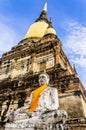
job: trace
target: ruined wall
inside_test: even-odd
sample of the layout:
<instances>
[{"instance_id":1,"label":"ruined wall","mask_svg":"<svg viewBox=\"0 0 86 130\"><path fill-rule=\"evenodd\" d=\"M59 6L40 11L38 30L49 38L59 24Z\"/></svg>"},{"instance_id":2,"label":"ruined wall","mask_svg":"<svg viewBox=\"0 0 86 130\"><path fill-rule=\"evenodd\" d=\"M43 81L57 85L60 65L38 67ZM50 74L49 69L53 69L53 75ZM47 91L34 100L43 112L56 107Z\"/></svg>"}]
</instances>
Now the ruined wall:
<instances>
[{"instance_id":1,"label":"ruined wall","mask_svg":"<svg viewBox=\"0 0 86 130\"><path fill-rule=\"evenodd\" d=\"M62 49L60 40L55 36L47 35L48 36L42 38L40 41L30 40L31 39L22 40L17 46L12 48L8 53L4 54L0 60L0 111L0 120L1 124L2 124L7 121L7 117L9 113L20 107L27 104L29 99L30 93L39 86L38 83L38 78L39 74L45 70L45 68L50 77L50 85L57 88L59 93L59 99L60 105L59 109L65 109L68 113L68 118L69 120L73 119L73 124L75 123L74 121L77 117L77 121L79 118L80 122L83 116L84 119L86 116L86 109L85 111L86 105L86 98L84 95L84 88L80 82L79 78L78 78L76 73L72 67L71 66L67 58ZM76 126L72 126L71 125L70 130L79 130L78 128L80 127ZM70 124L72 124L71 121Z\"/></svg>"},{"instance_id":2,"label":"ruined wall","mask_svg":"<svg viewBox=\"0 0 86 130\"><path fill-rule=\"evenodd\" d=\"M84 112L86 112L86 110L83 106L82 99L83 98L80 92L78 90L76 93L74 92L66 94L63 94L63 95L59 97L60 107L59 109L65 109L67 111L68 115L68 119L72 119L81 118L83 117L86 118L86 116ZM84 98L83 101L85 104Z\"/></svg>"},{"instance_id":3,"label":"ruined wall","mask_svg":"<svg viewBox=\"0 0 86 130\"><path fill-rule=\"evenodd\" d=\"M86 130L86 124L77 124L75 125L70 125L68 130Z\"/></svg>"}]
</instances>

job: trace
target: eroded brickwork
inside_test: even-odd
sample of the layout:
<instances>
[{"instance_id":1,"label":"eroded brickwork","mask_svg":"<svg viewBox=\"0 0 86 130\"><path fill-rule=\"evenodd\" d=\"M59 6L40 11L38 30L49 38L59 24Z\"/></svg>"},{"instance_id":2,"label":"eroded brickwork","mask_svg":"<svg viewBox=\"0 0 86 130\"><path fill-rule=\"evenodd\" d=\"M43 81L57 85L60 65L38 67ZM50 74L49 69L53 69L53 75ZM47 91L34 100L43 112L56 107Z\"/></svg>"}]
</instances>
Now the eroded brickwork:
<instances>
[{"instance_id":1,"label":"eroded brickwork","mask_svg":"<svg viewBox=\"0 0 86 130\"><path fill-rule=\"evenodd\" d=\"M72 120L72 122L79 119L79 125L81 120L86 118L86 109L85 111L86 105L86 101L85 90L79 79L75 70L71 65L62 49L62 45L58 37L52 34L50 34L43 37L43 38L38 41L31 39L26 39L19 42L17 46L13 47L10 51L4 54L0 60L0 111L1 115L0 120L1 124L4 124L4 122L7 122L7 117L10 112L13 111L18 108L27 104L31 91L38 87L38 78L39 74L45 70L47 71L47 72L50 76L50 84L52 87L56 87L58 89L59 95L60 109L65 109L68 113L68 121ZM71 126L70 124L70 130L79 130L79 127L75 128L77 126ZM83 126L83 128L81 127L82 130L85 130Z\"/></svg>"}]
</instances>

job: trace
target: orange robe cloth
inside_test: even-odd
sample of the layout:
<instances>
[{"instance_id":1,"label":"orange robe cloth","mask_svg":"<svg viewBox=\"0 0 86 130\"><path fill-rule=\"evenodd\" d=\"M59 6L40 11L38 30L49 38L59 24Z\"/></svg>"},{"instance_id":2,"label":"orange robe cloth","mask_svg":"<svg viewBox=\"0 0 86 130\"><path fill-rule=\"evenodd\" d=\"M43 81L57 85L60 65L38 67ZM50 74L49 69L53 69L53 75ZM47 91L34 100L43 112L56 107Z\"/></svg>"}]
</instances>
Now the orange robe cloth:
<instances>
[{"instance_id":1,"label":"orange robe cloth","mask_svg":"<svg viewBox=\"0 0 86 130\"><path fill-rule=\"evenodd\" d=\"M43 91L45 89L48 87L45 83L44 85L43 85L35 90L33 92L32 96L32 100L29 110L29 112L34 112L35 110L38 106L39 99L40 95Z\"/></svg>"}]
</instances>

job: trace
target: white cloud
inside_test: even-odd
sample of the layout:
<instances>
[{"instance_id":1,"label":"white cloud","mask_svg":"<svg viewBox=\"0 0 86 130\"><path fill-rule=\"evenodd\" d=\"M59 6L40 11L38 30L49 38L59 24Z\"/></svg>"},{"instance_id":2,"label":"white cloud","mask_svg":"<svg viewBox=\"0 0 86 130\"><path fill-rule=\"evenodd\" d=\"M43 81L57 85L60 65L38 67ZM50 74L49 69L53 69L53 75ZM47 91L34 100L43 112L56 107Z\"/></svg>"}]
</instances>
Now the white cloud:
<instances>
[{"instance_id":1,"label":"white cloud","mask_svg":"<svg viewBox=\"0 0 86 130\"><path fill-rule=\"evenodd\" d=\"M4 52L10 50L10 48L15 44L16 36L17 38L15 31L10 27L5 24L0 22L0 52Z\"/></svg>"},{"instance_id":2,"label":"white cloud","mask_svg":"<svg viewBox=\"0 0 86 130\"><path fill-rule=\"evenodd\" d=\"M8 51L20 41L22 36L20 35L22 34L20 30L19 29L21 28L15 27L18 26L16 23L14 18L10 16L7 17L7 16L0 14L0 58L2 53L3 55L3 53ZM15 26L13 26L14 24Z\"/></svg>"},{"instance_id":3,"label":"white cloud","mask_svg":"<svg viewBox=\"0 0 86 130\"><path fill-rule=\"evenodd\" d=\"M64 41L64 48L66 51L69 56L70 54L70 59L72 63L78 65L78 66L86 68L86 27L82 25L77 22L69 22L69 25L68 22L66 27L65 25L65 30L67 34L66 35Z\"/></svg>"},{"instance_id":4,"label":"white cloud","mask_svg":"<svg viewBox=\"0 0 86 130\"><path fill-rule=\"evenodd\" d=\"M86 68L86 58L82 57L77 58L79 57L74 58L76 59L71 59L73 63L74 63L80 66L81 67L82 67Z\"/></svg>"}]
</instances>

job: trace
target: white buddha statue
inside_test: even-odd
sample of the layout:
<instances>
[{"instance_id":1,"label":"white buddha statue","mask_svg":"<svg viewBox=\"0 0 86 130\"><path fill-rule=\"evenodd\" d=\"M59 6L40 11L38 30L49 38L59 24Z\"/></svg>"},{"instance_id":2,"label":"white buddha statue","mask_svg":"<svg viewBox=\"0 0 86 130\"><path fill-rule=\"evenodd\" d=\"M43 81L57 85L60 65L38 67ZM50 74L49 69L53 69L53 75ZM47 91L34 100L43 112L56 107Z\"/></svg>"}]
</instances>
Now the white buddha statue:
<instances>
[{"instance_id":1,"label":"white buddha statue","mask_svg":"<svg viewBox=\"0 0 86 130\"><path fill-rule=\"evenodd\" d=\"M58 93L56 88L52 87L49 86L49 75L47 73L43 73L39 75L39 85L40 87L33 91L30 96L28 105L20 108L15 111L9 115L9 120L10 122L6 124L6 127L17 128L23 128L30 127L31 125L35 127L36 125L37 127L37 124L51 123L51 122L53 123L58 122L65 119L67 117L67 113L63 110L58 110L59 104L58 97Z\"/></svg>"}]
</instances>

